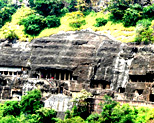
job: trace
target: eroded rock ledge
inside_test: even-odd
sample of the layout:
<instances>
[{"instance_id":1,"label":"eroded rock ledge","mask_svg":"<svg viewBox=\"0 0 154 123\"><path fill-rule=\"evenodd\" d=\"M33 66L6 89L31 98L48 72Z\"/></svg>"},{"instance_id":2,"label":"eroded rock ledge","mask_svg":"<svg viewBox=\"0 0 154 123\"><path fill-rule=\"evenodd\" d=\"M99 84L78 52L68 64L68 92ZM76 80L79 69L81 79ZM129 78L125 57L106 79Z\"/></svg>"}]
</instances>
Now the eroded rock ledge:
<instances>
[{"instance_id":1,"label":"eroded rock ledge","mask_svg":"<svg viewBox=\"0 0 154 123\"><path fill-rule=\"evenodd\" d=\"M100 35L95 33L89 32L80 31L78 32L73 32L51 35L53 36L36 39L31 42L24 42L10 43L6 41L1 40L0 47L0 70L1 74L0 83L0 95L2 99L12 98L13 94L13 90L17 88L19 93L16 93L16 95L21 95L25 93L24 88L37 87L36 85L40 85L42 89L42 91L49 94L54 93L64 93L71 96L71 93L78 92L82 89L92 92L92 94L96 96L100 96L105 94L109 94L117 99L122 99L154 101L153 99L154 93L154 88L153 84L154 78L154 45L144 45L144 46L132 44L127 44L111 40L111 39L104 35ZM36 78L35 83L28 79ZM14 79L20 79L21 82L14 82ZM28 86L24 85L30 82L32 83ZM47 82L42 84L41 84L41 80Z\"/></svg>"}]
</instances>

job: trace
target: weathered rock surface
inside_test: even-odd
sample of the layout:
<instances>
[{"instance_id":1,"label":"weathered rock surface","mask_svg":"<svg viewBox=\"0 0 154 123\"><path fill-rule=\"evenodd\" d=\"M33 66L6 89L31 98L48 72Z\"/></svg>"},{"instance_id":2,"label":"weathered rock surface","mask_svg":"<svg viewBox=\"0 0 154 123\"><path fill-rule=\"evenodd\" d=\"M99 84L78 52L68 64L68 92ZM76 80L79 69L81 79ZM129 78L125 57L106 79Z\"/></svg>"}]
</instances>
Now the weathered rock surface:
<instances>
[{"instance_id":1,"label":"weathered rock surface","mask_svg":"<svg viewBox=\"0 0 154 123\"><path fill-rule=\"evenodd\" d=\"M30 77L34 77L34 75L40 71L67 71L72 72L72 76L76 78L75 80L68 80L66 81L63 79L58 86L63 87L65 93L71 95L70 92L79 91L84 88L89 91L97 90L99 88L100 90L92 93L99 94L103 94L106 92L99 92L103 89L108 89L112 91L119 91L119 89L125 89L126 98L131 97L132 100L136 89L139 92L141 89L146 97L145 97L148 101L147 94L151 95L152 85L150 85L151 89L147 90L146 84L140 83L141 82L148 82L153 83L154 77L153 78L154 64L154 45L141 46L133 44L127 44L111 40L111 39L104 35L100 35L95 33L89 32L80 31L78 32L71 32L53 35L49 37L40 38L34 40L30 43L25 42L25 43L10 44L3 40L0 44L0 67L24 67L28 68ZM9 88L4 89L5 93L10 93ZM46 86L47 90L51 88ZM142 88L138 88L138 87L142 85ZM0 93L2 89L0 86ZM8 96L3 95L4 98ZM10 87L9 83L6 84ZM145 77L147 79L141 79ZM150 80L147 78L150 77Z\"/></svg>"}]
</instances>

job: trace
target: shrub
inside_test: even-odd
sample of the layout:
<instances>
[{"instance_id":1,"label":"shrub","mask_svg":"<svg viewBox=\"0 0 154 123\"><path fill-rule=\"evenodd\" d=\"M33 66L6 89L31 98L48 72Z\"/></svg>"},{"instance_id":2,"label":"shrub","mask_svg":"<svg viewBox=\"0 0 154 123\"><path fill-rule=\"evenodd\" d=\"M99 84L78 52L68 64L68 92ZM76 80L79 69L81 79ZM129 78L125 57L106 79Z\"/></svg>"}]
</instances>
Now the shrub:
<instances>
[{"instance_id":1,"label":"shrub","mask_svg":"<svg viewBox=\"0 0 154 123\"><path fill-rule=\"evenodd\" d=\"M12 115L8 115L8 116L3 117L0 119L0 123L18 123L17 119L13 116Z\"/></svg>"},{"instance_id":2,"label":"shrub","mask_svg":"<svg viewBox=\"0 0 154 123\"><path fill-rule=\"evenodd\" d=\"M148 6L143 8L143 14L144 18L150 18L154 16L154 4L150 6Z\"/></svg>"},{"instance_id":3,"label":"shrub","mask_svg":"<svg viewBox=\"0 0 154 123\"><path fill-rule=\"evenodd\" d=\"M46 0L36 0L33 2L31 2L32 6L34 6L34 9L40 14L44 16L53 15L60 15L61 13L61 9L63 9L64 5L61 0L52 0L48 1Z\"/></svg>"},{"instance_id":4,"label":"shrub","mask_svg":"<svg viewBox=\"0 0 154 123\"><path fill-rule=\"evenodd\" d=\"M142 11L142 9L141 5L137 4L131 4L130 3L129 8L139 11L138 12Z\"/></svg>"},{"instance_id":5,"label":"shrub","mask_svg":"<svg viewBox=\"0 0 154 123\"><path fill-rule=\"evenodd\" d=\"M86 21L84 20L76 20L69 23L69 25L70 27L75 28L80 28L81 26L86 24Z\"/></svg>"},{"instance_id":6,"label":"shrub","mask_svg":"<svg viewBox=\"0 0 154 123\"><path fill-rule=\"evenodd\" d=\"M40 33L40 32L45 26L43 19L43 16L39 15L31 14L33 15L30 15L26 18L21 20L20 23L21 24L23 24L25 28L24 31L28 34L32 35L36 35Z\"/></svg>"},{"instance_id":7,"label":"shrub","mask_svg":"<svg viewBox=\"0 0 154 123\"><path fill-rule=\"evenodd\" d=\"M84 119L83 119L79 116L74 117L69 119L64 120L64 123L85 123Z\"/></svg>"},{"instance_id":8,"label":"shrub","mask_svg":"<svg viewBox=\"0 0 154 123\"><path fill-rule=\"evenodd\" d=\"M141 25L142 25L142 26L147 28L151 25L151 21L147 19L141 19L143 20L139 20L136 24L138 25L136 26Z\"/></svg>"},{"instance_id":9,"label":"shrub","mask_svg":"<svg viewBox=\"0 0 154 123\"><path fill-rule=\"evenodd\" d=\"M121 20L124 15L125 11L128 7L128 3L124 0L124 1L119 0L115 1L116 0L111 0L111 1L108 8L107 8L111 13L111 19Z\"/></svg>"},{"instance_id":10,"label":"shrub","mask_svg":"<svg viewBox=\"0 0 154 123\"><path fill-rule=\"evenodd\" d=\"M124 16L123 17L123 22L124 26L128 27L129 26L135 26L137 21L141 18L141 16L138 12L137 10L132 9L128 8L125 12Z\"/></svg>"},{"instance_id":11,"label":"shrub","mask_svg":"<svg viewBox=\"0 0 154 123\"><path fill-rule=\"evenodd\" d=\"M71 114L71 113L68 109L65 113L65 118L63 119L67 119L72 117Z\"/></svg>"},{"instance_id":12,"label":"shrub","mask_svg":"<svg viewBox=\"0 0 154 123\"><path fill-rule=\"evenodd\" d=\"M43 106L40 100L41 100L41 94L40 90L35 90L37 89L30 91L29 91L27 95L22 96L22 100L20 102L21 108L24 113L32 114L36 112L35 111L42 107Z\"/></svg>"},{"instance_id":13,"label":"shrub","mask_svg":"<svg viewBox=\"0 0 154 123\"><path fill-rule=\"evenodd\" d=\"M3 116L9 115L18 116L20 113L20 107L18 102L16 101L7 101L6 103L5 101L4 107Z\"/></svg>"},{"instance_id":14,"label":"shrub","mask_svg":"<svg viewBox=\"0 0 154 123\"><path fill-rule=\"evenodd\" d=\"M150 28L151 22L149 20L145 19L138 21L137 24L136 29L136 33L135 42L141 43L142 42L146 44L150 43L154 41L153 30L154 29Z\"/></svg>"},{"instance_id":15,"label":"shrub","mask_svg":"<svg viewBox=\"0 0 154 123\"><path fill-rule=\"evenodd\" d=\"M15 13L17 9L17 7L12 5L7 5L9 6L5 6L5 7L1 9L0 14L0 28L6 23L4 22L10 21L13 13Z\"/></svg>"},{"instance_id":16,"label":"shrub","mask_svg":"<svg viewBox=\"0 0 154 123\"><path fill-rule=\"evenodd\" d=\"M56 119L56 111L55 111L52 109L50 109L42 107L41 109L40 107L40 109L36 111L37 115L37 122L42 123L46 123L49 122L54 123L59 119Z\"/></svg>"},{"instance_id":17,"label":"shrub","mask_svg":"<svg viewBox=\"0 0 154 123\"><path fill-rule=\"evenodd\" d=\"M93 26L98 27L106 25L107 21L106 19L102 18L96 18L96 24Z\"/></svg>"},{"instance_id":18,"label":"shrub","mask_svg":"<svg viewBox=\"0 0 154 123\"><path fill-rule=\"evenodd\" d=\"M89 123L93 123L97 121L98 121L98 120L100 116L99 114L95 113L96 114L92 114L87 117L86 121Z\"/></svg>"},{"instance_id":19,"label":"shrub","mask_svg":"<svg viewBox=\"0 0 154 123\"><path fill-rule=\"evenodd\" d=\"M137 119L138 110L134 107L129 106L128 104L125 104L121 106L119 105L114 108L114 111L113 109L110 117L112 122L123 123L135 123L136 117Z\"/></svg>"},{"instance_id":20,"label":"shrub","mask_svg":"<svg viewBox=\"0 0 154 123\"><path fill-rule=\"evenodd\" d=\"M154 36L152 35L153 31L151 28L149 28L145 30L145 28L144 27L140 27L141 29L136 32L135 42L141 43L142 41L144 44L148 44L154 42Z\"/></svg>"},{"instance_id":21,"label":"shrub","mask_svg":"<svg viewBox=\"0 0 154 123\"><path fill-rule=\"evenodd\" d=\"M47 16L45 19L45 23L48 28L57 27L60 25L60 19L54 15L50 16Z\"/></svg>"},{"instance_id":22,"label":"shrub","mask_svg":"<svg viewBox=\"0 0 154 123\"><path fill-rule=\"evenodd\" d=\"M142 7L138 4L136 4L132 5L132 4L129 6L131 7L126 10L125 9L125 13L123 17L123 23L125 27L131 26L135 26L137 21L142 18Z\"/></svg>"},{"instance_id":23,"label":"shrub","mask_svg":"<svg viewBox=\"0 0 154 123\"><path fill-rule=\"evenodd\" d=\"M13 39L18 39L18 37L16 33L15 34L15 30L9 29L10 30L5 30L5 32L3 34L6 36L4 37L10 41L15 40Z\"/></svg>"}]
</instances>

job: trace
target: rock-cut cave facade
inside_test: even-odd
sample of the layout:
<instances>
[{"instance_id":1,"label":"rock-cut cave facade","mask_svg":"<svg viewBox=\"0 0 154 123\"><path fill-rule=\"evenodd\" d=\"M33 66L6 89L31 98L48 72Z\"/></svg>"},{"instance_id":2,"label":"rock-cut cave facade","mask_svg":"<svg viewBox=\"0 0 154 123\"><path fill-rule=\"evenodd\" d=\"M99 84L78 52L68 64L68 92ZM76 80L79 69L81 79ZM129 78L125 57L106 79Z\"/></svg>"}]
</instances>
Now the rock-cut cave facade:
<instances>
[{"instance_id":1,"label":"rock-cut cave facade","mask_svg":"<svg viewBox=\"0 0 154 123\"><path fill-rule=\"evenodd\" d=\"M77 32L71 32L52 35L49 37L45 37L32 40L32 42L10 42L6 40L0 40L0 99L9 99L16 98L20 99L22 95L26 93L26 92L35 88L39 88L43 93L45 99L51 94L62 93L69 96L84 89L93 94L96 98L107 94L118 100L125 100L148 101L154 101L154 45L137 45L133 43L128 43L128 44L115 41L104 35L100 35L95 33L89 32L79 31Z\"/></svg>"}]
</instances>

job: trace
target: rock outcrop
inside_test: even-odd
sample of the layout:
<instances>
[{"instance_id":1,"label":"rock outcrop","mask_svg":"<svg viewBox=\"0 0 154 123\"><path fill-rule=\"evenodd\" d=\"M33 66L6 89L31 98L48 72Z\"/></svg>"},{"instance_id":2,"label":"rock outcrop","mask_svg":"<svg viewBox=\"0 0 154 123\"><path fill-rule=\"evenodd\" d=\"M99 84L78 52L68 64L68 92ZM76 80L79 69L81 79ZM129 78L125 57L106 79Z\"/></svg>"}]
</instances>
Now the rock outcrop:
<instances>
[{"instance_id":1,"label":"rock outcrop","mask_svg":"<svg viewBox=\"0 0 154 123\"><path fill-rule=\"evenodd\" d=\"M35 39L30 43L27 42L23 43L19 42L14 44L7 43L6 41L2 41L0 45L0 72L6 76L6 66L9 71L9 67L18 68L22 68L22 72L26 69L27 73L27 77L32 78L42 78L48 80L49 84L48 91L52 88L57 88L59 93L64 93L71 96L71 93L80 91L81 89L85 89L91 92L96 95L107 94L113 95L114 98L114 93L123 93L123 99L140 100L151 100L153 95L153 84L154 76L153 78L154 66L154 45L149 45L143 46L132 44L127 44L116 41L111 40L109 37L90 32L78 31L80 32L71 32L52 35L49 37ZM8 89L0 88L0 92L5 91L8 93ZM7 83L9 88L14 88ZM24 75L20 74L19 78ZM4 83L1 80L0 83ZM3 87L3 84L0 85Z\"/></svg>"}]
</instances>

